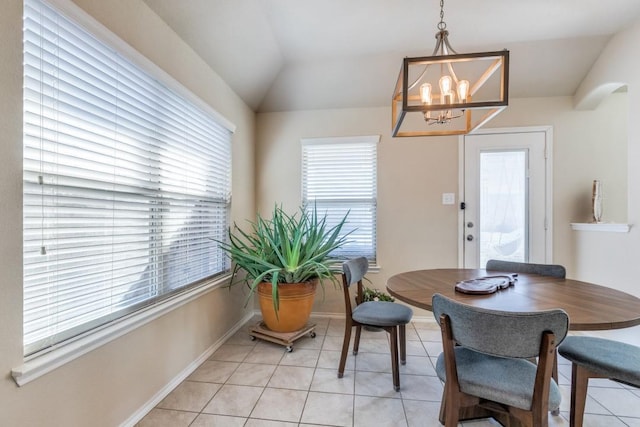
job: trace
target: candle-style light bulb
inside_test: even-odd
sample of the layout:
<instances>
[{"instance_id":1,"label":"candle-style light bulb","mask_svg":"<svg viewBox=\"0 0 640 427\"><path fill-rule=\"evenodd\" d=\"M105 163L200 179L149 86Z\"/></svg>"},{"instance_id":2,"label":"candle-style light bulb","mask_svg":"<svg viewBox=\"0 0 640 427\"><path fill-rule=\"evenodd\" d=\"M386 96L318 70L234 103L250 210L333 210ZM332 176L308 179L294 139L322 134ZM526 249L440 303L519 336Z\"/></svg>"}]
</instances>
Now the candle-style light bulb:
<instances>
[{"instance_id":1,"label":"candle-style light bulb","mask_svg":"<svg viewBox=\"0 0 640 427\"><path fill-rule=\"evenodd\" d=\"M427 83L425 83L420 86L420 92L421 100L423 104L430 105L431 103L431 94L432 88L431 84Z\"/></svg>"},{"instance_id":2,"label":"candle-style light bulb","mask_svg":"<svg viewBox=\"0 0 640 427\"><path fill-rule=\"evenodd\" d=\"M453 99L453 95L451 91L452 85L452 80L450 76L444 75L439 79L439 84L441 91L441 104L448 104L452 103Z\"/></svg>"},{"instance_id":3,"label":"candle-style light bulb","mask_svg":"<svg viewBox=\"0 0 640 427\"><path fill-rule=\"evenodd\" d=\"M462 103L466 102L469 92L469 81L467 80L460 80L458 83L457 89L459 101Z\"/></svg>"}]
</instances>

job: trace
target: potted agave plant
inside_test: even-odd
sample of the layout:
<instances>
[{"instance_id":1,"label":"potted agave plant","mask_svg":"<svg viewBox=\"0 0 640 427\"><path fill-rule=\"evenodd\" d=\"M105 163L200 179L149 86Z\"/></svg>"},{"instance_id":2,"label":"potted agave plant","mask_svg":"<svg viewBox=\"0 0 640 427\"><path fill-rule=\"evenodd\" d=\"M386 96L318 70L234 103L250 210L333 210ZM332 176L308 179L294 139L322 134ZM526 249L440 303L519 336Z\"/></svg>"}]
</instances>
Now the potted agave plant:
<instances>
[{"instance_id":1,"label":"potted agave plant","mask_svg":"<svg viewBox=\"0 0 640 427\"><path fill-rule=\"evenodd\" d=\"M346 215L337 225L330 226L327 222L327 215L319 216L315 207L311 212L305 212L303 208L296 214L287 214L280 206L276 205L269 220L258 215L255 222L249 221L250 226L247 232L235 225L229 232L229 241L220 243L233 262L232 276L230 286L239 283L244 283L250 288L248 300L254 293L258 294L263 321L268 329L277 332L291 332L299 330L305 326L310 316L317 285L324 286L324 281L328 280L335 284L339 284L335 275L341 271L342 260L331 256L332 252L346 243L346 236L341 232L346 220Z\"/></svg>"}]
</instances>

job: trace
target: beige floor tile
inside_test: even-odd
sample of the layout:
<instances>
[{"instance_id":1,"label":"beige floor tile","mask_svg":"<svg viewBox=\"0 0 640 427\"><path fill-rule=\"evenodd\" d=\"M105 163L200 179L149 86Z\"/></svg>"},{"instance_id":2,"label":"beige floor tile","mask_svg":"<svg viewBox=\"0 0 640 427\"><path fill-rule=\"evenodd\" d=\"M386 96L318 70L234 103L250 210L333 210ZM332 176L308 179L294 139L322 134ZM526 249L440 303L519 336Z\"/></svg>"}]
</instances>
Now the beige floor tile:
<instances>
[{"instance_id":1,"label":"beige floor tile","mask_svg":"<svg viewBox=\"0 0 640 427\"><path fill-rule=\"evenodd\" d=\"M297 423L283 422L281 421L265 420L249 418L247 422L244 427L297 427L298 425ZM316 427L318 426L313 426Z\"/></svg>"},{"instance_id":2,"label":"beige floor tile","mask_svg":"<svg viewBox=\"0 0 640 427\"><path fill-rule=\"evenodd\" d=\"M279 345L263 342L259 342L243 361L247 363L252 363L271 364L275 365L279 363L286 351L284 347Z\"/></svg>"},{"instance_id":3,"label":"beige floor tile","mask_svg":"<svg viewBox=\"0 0 640 427\"><path fill-rule=\"evenodd\" d=\"M326 350L341 351L344 337L344 334L338 335L327 335L323 341L322 350L324 351ZM355 332L352 335L349 348L351 349L353 344L353 339Z\"/></svg>"},{"instance_id":4,"label":"beige floor tile","mask_svg":"<svg viewBox=\"0 0 640 427\"><path fill-rule=\"evenodd\" d=\"M274 388L283 388L309 391L315 368L311 368L296 366L285 366L279 365L269 381L268 386Z\"/></svg>"},{"instance_id":5,"label":"beige floor tile","mask_svg":"<svg viewBox=\"0 0 640 427\"><path fill-rule=\"evenodd\" d=\"M339 336L343 338L345 329L345 319L330 319L326 332L326 336Z\"/></svg>"},{"instance_id":6,"label":"beige floor tile","mask_svg":"<svg viewBox=\"0 0 640 427\"><path fill-rule=\"evenodd\" d=\"M341 355L341 351L322 350L319 356L317 366L319 368L332 369L332 368L336 370L336 374L339 367L339 363ZM355 370L355 356L352 355L351 350L347 354L347 358L345 366L345 370Z\"/></svg>"},{"instance_id":7,"label":"beige floor tile","mask_svg":"<svg viewBox=\"0 0 640 427\"><path fill-rule=\"evenodd\" d=\"M401 387L400 392L403 399L433 401L440 402L441 397L442 395L443 387L437 377L409 375L401 376Z\"/></svg>"},{"instance_id":8,"label":"beige floor tile","mask_svg":"<svg viewBox=\"0 0 640 427\"><path fill-rule=\"evenodd\" d=\"M315 349L320 350L322 347L325 335L323 334L316 334L316 336L312 338L308 334L296 340L293 344L294 352L300 349Z\"/></svg>"},{"instance_id":9,"label":"beige floor tile","mask_svg":"<svg viewBox=\"0 0 640 427\"><path fill-rule=\"evenodd\" d=\"M327 317L323 317L311 316L309 319L309 323L315 323L316 327L316 332L320 333L320 332L324 334L325 333L327 332L327 328L329 325L329 321L332 320Z\"/></svg>"},{"instance_id":10,"label":"beige floor tile","mask_svg":"<svg viewBox=\"0 0 640 427\"><path fill-rule=\"evenodd\" d=\"M636 418L640 418L640 398L627 389L621 388L612 389L608 388L604 388L590 387L587 394L610 411L618 416ZM584 412L588 412L586 408Z\"/></svg>"},{"instance_id":11,"label":"beige floor tile","mask_svg":"<svg viewBox=\"0 0 640 427\"><path fill-rule=\"evenodd\" d=\"M257 364L251 363L241 363L227 381L228 384L255 386L266 386L278 365Z\"/></svg>"},{"instance_id":12,"label":"beige floor tile","mask_svg":"<svg viewBox=\"0 0 640 427\"><path fill-rule=\"evenodd\" d=\"M247 419L242 417L236 417L219 415L205 414L200 414L195 420L189 427L241 427L245 426Z\"/></svg>"},{"instance_id":13,"label":"beige floor tile","mask_svg":"<svg viewBox=\"0 0 640 427\"><path fill-rule=\"evenodd\" d=\"M416 330L413 326L409 325L406 328L406 333L405 331L407 341L418 341L421 339L420 338Z\"/></svg>"},{"instance_id":14,"label":"beige floor tile","mask_svg":"<svg viewBox=\"0 0 640 427\"><path fill-rule=\"evenodd\" d=\"M251 351L253 348L253 346L244 345L228 344L223 344L208 360L226 361L237 362L242 362Z\"/></svg>"},{"instance_id":15,"label":"beige floor tile","mask_svg":"<svg viewBox=\"0 0 640 427\"><path fill-rule=\"evenodd\" d=\"M407 356L407 360L405 365L400 365L400 374L419 375L436 376L436 373L428 357L412 356Z\"/></svg>"},{"instance_id":16,"label":"beige floor tile","mask_svg":"<svg viewBox=\"0 0 640 427\"><path fill-rule=\"evenodd\" d=\"M390 344L387 338L387 333L383 331L382 333L383 335L377 334L374 339L370 336L366 337L361 337L359 348L359 353L375 353L390 354Z\"/></svg>"},{"instance_id":17,"label":"beige floor tile","mask_svg":"<svg viewBox=\"0 0 640 427\"><path fill-rule=\"evenodd\" d=\"M391 358L390 354L368 353L359 353L356 357L356 362L355 366L357 371L362 371L385 372L391 373Z\"/></svg>"},{"instance_id":18,"label":"beige floor tile","mask_svg":"<svg viewBox=\"0 0 640 427\"><path fill-rule=\"evenodd\" d=\"M250 338L248 327L242 328L238 331L225 342L225 344L244 345L254 347L256 344L256 342ZM251 322L246 325L252 325L256 322Z\"/></svg>"},{"instance_id":19,"label":"beige floor tile","mask_svg":"<svg viewBox=\"0 0 640 427\"><path fill-rule=\"evenodd\" d=\"M430 421L433 426L439 426L438 422L440 403L438 402L432 402L418 401L403 399L403 405L405 410L408 427L426 427Z\"/></svg>"},{"instance_id":20,"label":"beige floor tile","mask_svg":"<svg viewBox=\"0 0 640 427\"><path fill-rule=\"evenodd\" d=\"M609 411L598 402L592 398L592 397L588 392L585 408L585 413L610 415L612 413ZM568 413L570 409L570 396L571 394L570 385L561 385L560 389L562 397L560 411Z\"/></svg>"},{"instance_id":21,"label":"beige floor tile","mask_svg":"<svg viewBox=\"0 0 640 427\"><path fill-rule=\"evenodd\" d=\"M188 380L193 381L220 383L224 383L229 378L239 365L239 363L235 362L213 361L206 361L191 374L188 378Z\"/></svg>"},{"instance_id":22,"label":"beige floor tile","mask_svg":"<svg viewBox=\"0 0 640 427\"><path fill-rule=\"evenodd\" d=\"M422 342L418 340L412 341L407 340L406 345L407 355L418 356L424 356L426 357L428 355L426 350L425 347Z\"/></svg>"},{"instance_id":23,"label":"beige floor tile","mask_svg":"<svg viewBox=\"0 0 640 427\"><path fill-rule=\"evenodd\" d=\"M571 365L562 365L558 364L558 384L561 385L565 385L570 386L571 382Z\"/></svg>"},{"instance_id":24,"label":"beige floor tile","mask_svg":"<svg viewBox=\"0 0 640 427\"><path fill-rule=\"evenodd\" d=\"M293 422L299 422L304 407L308 392L299 390L284 389L266 388L257 403L250 417L253 418Z\"/></svg>"},{"instance_id":25,"label":"beige floor tile","mask_svg":"<svg viewBox=\"0 0 640 427\"><path fill-rule=\"evenodd\" d=\"M354 427L367 427L371 426L382 427L397 427L408 426L402 401L399 399L365 396L355 396L353 424Z\"/></svg>"},{"instance_id":26,"label":"beige floor tile","mask_svg":"<svg viewBox=\"0 0 640 427\"><path fill-rule=\"evenodd\" d=\"M256 403L263 392L263 387L257 387L233 385L224 385L212 399L203 411L204 413L220 415L224 415L242 417L248 417L254 408Z\"/></svg>"},{"instance_id":27,"label":"beige floor tile","mask_svg":"<svg viewBox=\"0 0 640 427\"><path fill-rule=\"evenodd\" d=\"M311 391L322 392L348 394L354 394L354 376L350 371L341 378L337 378L337 370L333 369L325 369L317 368L315 370L310 389Z\"/></svg>"},{"instance_id":28,"label":"beige floor tile","mask_svg":"<svg viewBox=\"0 0 640 427\"><path fill-rule=\"evenodd\" d=\"M583 427L628 427L625 423L616 417L611 415L603 415L589 414L585 414L583 421Z\"/></svg>"},{"instance_id":29,"label":"beige floor tile","mask_svg":"<svg viewBox=\"0 0 640 427\"><path fill-rule=\"evenodd\" d=\"M640 418L636 418L620 417L621 421L622 421L629 427L640 427Z\"/></svg>"},{"instance_id":30,"label":"beige floor tile","mask_svg":"<svg viewBox=\"0 0 640 427\"><path fill-rule=\"evenodd\" d=\"M393 387L392 373L365 372L355 371L355 394L369 396L395 398L400 399L401 395L400 392L396 392ZM402 390L404 378L402 375L399 382Z\"/></svg>"},{"instance_id":31,"label":"beige floor tile","mask_svg":"<svg viewBox=\"0 0 640 427\"><path fill-rule=\"evenodd\" d=\"M555 415L549 414L548 419L548 426L551 427L569 427L569 424L568 417L563 416L562 414L558 415Z\"/></svg>"},{"instance_id":32,"label":"beige floor tile","mask_svg":"<svg viewBox=\"0 0 640 427\"><path fill-rule=\"evenodd\" d=\"M302 349L296 347L294 351L285 353L281 361L280 360L280 365L294 366L307 367L316 367L320 352L320 349Z\"/></svg>"},{"instance_id":33,"label":"beige floor tile","mask_svg":"<svg viewBox=\"0 0 640 427\"><path fill-rule=\"evenodd\" d=\"M354 396L350 395L327 393L310 392L307 399L302 416L301 422L311 424L324 424L334 426L352 427L354 414L353 409Z\"/></svg>"},{"instance_id":34,"label":"beige floor tile","mask_svg":"<svg viewBox=\"0 0 640 427\"><path fill-rule=\"evenodd\" d=\"M407 329L407 365L401 366L401 392L393 391L387 333L363 331L359 354L353 357L351 341L344 377L339 379L337 375L344 330L344 320L320 318L316 327L317 338L305 337L294 343L294 351L288 354L283 346L259 340L250 341L247 327L235 334L181 384L141 420L138 426L205 427L213 426L278 427L303 427L379 425L436 427L443 386L433 370L436 358L442 351L439 328L435 322L412 322ZM640 427L640 391L605 379L590 380L584 427ZM571 367L568 361L561 358L559 362L560 386L563 398L560 417L549 416L549 427L568 427ZM461 427L499 427L495 420L486 419L462 422Z\"/></svg>"},{"instance_id":35,"label":"beige floor tile","mask_svg":"<svg viewBox=\"0 0 640 427\"><path fill-rule=\"evenodd\" d=\"M136 426L139 427L188 427L197 416L198 414L193 412L189 412L170 410L155 408L148 413Z\"/></svg>"},{"instance_id":36,"label":"beige floor tile","mask_svg":"<svg viewBox=\"0 0 640 427\"><path fill-rule=\"evenodd\" d=\"M438 329L417 329L418 336L419 336L421 341L437 342L441 342L441 331Z\"/></svg>"},{"instance_id":37,"label":"beige floor tile","mask_svg":"<svg viewBox=\"0 0 640 427\"><path fill-rule=\"evenodd\" d=\"M441 354L443 350L442 345L440 341L436 342L424 341L422 341L423 345L427 352L430 357L434 357L436 358Z\"/></svg>"},{"instance_id":38,"label":"beige floor tile","mask_svg":"<svg viewBox=\"0 0 640 427\"><path fill-rule=\"evenodd\" d=\"M621 383L604 378L592 378L590 379L589 380L589 387L594 387L615 388L625 388L625 386Z\"/></svg>"},{"instance_id":39,"label":"beige floor tile","mask_svg":"<svg viewBox=\"0 0 640 427\"><path fill-rule=\"evenodd\" d=\"M200 412L211 399L221 386L221 384L200 382L185 381L175 389L162 401L158 404L158 408L180 410L185 411Z\"/></svg>"}]
</instances>

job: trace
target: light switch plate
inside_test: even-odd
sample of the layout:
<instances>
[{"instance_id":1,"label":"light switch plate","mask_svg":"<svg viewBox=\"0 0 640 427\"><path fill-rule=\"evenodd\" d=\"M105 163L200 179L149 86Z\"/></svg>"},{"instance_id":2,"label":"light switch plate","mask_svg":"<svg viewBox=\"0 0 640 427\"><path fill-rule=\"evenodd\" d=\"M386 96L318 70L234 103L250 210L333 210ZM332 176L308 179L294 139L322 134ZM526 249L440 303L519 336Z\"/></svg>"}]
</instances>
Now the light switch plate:
<instances>
[{"instance_id":1,"label":"light switch plate","mask_svg":"<svg viewBox=\"0 0 640 427\"><path fill-rule=\"evenodd\" d=\"M443 193L442 196L442 204L445 205L451 205L455 204L455 193Z\"/></svg>"}]
</instances>

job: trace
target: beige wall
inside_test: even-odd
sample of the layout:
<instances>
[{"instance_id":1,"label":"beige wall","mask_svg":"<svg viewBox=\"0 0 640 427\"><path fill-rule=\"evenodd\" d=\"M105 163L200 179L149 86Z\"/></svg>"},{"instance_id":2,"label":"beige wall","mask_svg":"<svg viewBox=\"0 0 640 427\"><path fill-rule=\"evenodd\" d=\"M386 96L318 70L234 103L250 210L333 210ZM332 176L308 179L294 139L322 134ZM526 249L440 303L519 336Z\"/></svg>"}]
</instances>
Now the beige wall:
<instances>
[{"instance_id":1,"label":"beige wall","mask_svg":"<svg viewBox=\"0 0 640 427\"><path fill-rule=\"evenodd\" d=\"M458 205L441 205L441 194L447 192L458 193L458 137L390 138L390 108L369 108L259 114L257 121L257 207L264 214L277 202L289 209L295 209L301 202L300 138L378 134L382 137L378 149L378 227L377 232L379 273L367 275L376 287L383 289L389 275L412 269L457 267ZM617 94L607 99L596 111L574 111L571 97L524 99L511 100L509 107L489 124L493 127L552 125L554 136L553 164L554 188L554 261L567 265L570 276L576 276L575 241L569 223L588 221L590 213L591 184L593 179L602 179L607 192L605 203L605 220L626 221L626 136L627 94ZM339 292L329 286L325 300L317 299L314 311L334 313L344 310ZM431 316L419 310L416 315Z\"/></svg>"},{"instance_id":2,"label":"beige wall","mask_svg":"<svg viewBox=\"0 0 640 427\"><path fill-rule=\"evenodd\" d=\"M17 387L10 376L10 371L23 363L22 348L21 164L22 150L22 0L3 0L0 22L0 145L0 370L3 374L0 383L0 426L115 426L126 420L233 327L245 314L241 292L230 293L225 289L216 290L21 387ZM191 50L140 0L75 0L80 6L238 126L233 141L233 218L240 219L254 217L254 114L208 66Z\"/></svg>"},{"instance_id":3,"label":"beige wall","mask_svg":"<svg viewBox=\"0 0 640 427\"><path fill-rule=\"evenodd\" d=\"M593 103L593 99L601 95L604 89L624 84L628 86L628 107L629 111L627 156L628 168L628 215L627 220L632 226L630 233L607 233L589 232L575 233L572 238L575 249L576 269L582 278L604 283L631 293L640 296L640 265L638 261L640 253L640 169L636 166L640 157L640 74L640 58L636 55L629 55L637 46L640 35L640 19L634 24L612 38L578 89L575 101L577 105Z\"/></svg>"}]
</instances>

